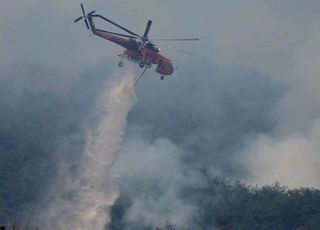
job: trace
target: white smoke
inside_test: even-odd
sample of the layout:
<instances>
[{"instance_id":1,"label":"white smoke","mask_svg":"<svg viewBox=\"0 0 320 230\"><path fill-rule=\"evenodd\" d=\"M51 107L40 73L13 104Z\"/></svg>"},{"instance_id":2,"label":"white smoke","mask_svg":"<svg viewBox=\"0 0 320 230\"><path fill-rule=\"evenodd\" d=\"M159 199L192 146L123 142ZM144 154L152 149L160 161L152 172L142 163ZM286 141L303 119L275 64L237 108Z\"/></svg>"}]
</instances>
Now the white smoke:
<instances>
[{"instance_id":1,"label":"white smoke","mask_svg":"<svg viewBox=\"0 0 320 230\"><path fill-rule=\"evenodd\" d=\"M186 228L195 229L192 223L192 218L195 214L196 208L192 205L184 201L181 195L183 188L188 187L203 187L207 185L196 172L183 167L180 158L184 150L168 139L162 138L158 138L152 142L148 141L146 137L137 132L132 135L127 136L126 141L123 146L120 156L112 168L121 178L120 183L121 191L132 199L132 203L126 209L124 220L128 225L126 229L130 229L130 224L141 221L145 224L155 227L165 226L167 221L174 225Z\"/></svg>"},{"instance_id":2,"label":"white smoke","mask_svg":"<svg viewBox=\"0 0 320 230\"><path fill-rule=\"evenodd\" d=\"M249 175L247 182L260 185L273 183L277 181L287 186L292 187L310 186L320 188L320 182L319 178L320 170L320 86L320 79L319 56L320 45L319 41L320 37L319 20L311 27L308 38L298 54L296 67L295 65L290 76L288 84L289 89L280 102L275 110L275 113L278 119L278 125L273 136L268 136L264 135L256 138L244 152L244 156L240 156L240 161L248 171Z\"/></svg>"},{"instance_id":3,"label":"white smoke","mask_svg":"<svg viewBox=\"0 0 320 230\"><path fill-rule=\"evenodd\" d=\"M67 173L68 170L62 170L61 176L58 180L59 188L54 188L55 192L54 197L44 214L46 229L68 229L79 230L104 229L109 221L108 213L109 209L117 198L118 194L114 178L108 172L115 159L115 156L121 147L122 140L127 123L127 115L134 104L136 100L134 89L134 78L133 74L127 73L123 77L119 77L112 85L108 87L98 103L97 117L101 119L95 131L88 134L87 142L84 154L80 162L79 170L75 173Z\"/></svg>"}]
</instances>

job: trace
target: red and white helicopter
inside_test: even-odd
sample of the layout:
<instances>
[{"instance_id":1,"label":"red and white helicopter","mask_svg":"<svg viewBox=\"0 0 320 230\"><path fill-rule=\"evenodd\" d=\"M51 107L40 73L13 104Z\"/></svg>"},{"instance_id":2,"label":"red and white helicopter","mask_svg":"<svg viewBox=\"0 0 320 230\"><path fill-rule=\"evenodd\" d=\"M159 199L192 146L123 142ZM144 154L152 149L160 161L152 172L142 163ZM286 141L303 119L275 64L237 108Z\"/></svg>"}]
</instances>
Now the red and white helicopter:
<instances>
[{"instance_id":1,"label":"red and white helicopter","mask_svg":"<svg viewBox=\"0 0 320 230\"><path fill-rule=\"evenodd\" d=\"M146 70L152 66L152 64L157 65L155 72L161 74L161 80L163 80L165 76L170 75L174 72L174 68L171 60L168 58L160 54L160 50L158 46L154 42L148 38L148 33L149 33L152 22L151 20L148 20L146 28L143 35L141 36L118 24L98 14L95 14L95 10L87 14L86 14L82 3L81 8L83 15L78 18L74 20L75 23L83 19L87 28L87 29L91 30L93 34L103 38L119 45L125 48L123 54L120 54L121 59L119 63L119 67L123 67L123 60L124 58L139 64L140 67L145 69L139 78L143 75ZM126 32L128 34L122 34L99 29L96 28L94 22L93 18L99 18L113 25ZM198 38L185 38L181 39L156 39L162 41L195 41L200 39Z\"/></svg>"}]
</instances>

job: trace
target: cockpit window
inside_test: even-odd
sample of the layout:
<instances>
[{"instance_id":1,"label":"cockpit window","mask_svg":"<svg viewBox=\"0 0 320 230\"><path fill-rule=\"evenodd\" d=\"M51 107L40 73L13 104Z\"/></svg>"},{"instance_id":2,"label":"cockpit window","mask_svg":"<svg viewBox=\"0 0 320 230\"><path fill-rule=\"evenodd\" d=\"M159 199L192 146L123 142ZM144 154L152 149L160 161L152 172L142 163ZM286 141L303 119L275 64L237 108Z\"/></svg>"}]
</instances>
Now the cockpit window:
<instances>
[{"instance_id":1,"label":"cockpit window","mask_svg":"<svg viewBox=\"0 0 320 230\"><path fill-rule=\"evenodd\" d=\"M150 42L148 42L147 44L146 42L146 47L154 51L159 52L160 50L156 45Z\"/></svg>"}]
</instances>

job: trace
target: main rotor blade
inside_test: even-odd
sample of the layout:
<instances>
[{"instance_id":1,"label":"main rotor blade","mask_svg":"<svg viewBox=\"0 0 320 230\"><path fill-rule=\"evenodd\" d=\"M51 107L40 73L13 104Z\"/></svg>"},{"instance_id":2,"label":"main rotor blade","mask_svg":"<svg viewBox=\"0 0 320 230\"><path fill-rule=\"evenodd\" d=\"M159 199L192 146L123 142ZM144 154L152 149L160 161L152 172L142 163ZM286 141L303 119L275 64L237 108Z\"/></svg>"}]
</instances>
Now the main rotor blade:
<instances>
[{"instance_id":1,"label":"main rotor blade","mask_svg":"<svg viewBox=\"0 0 320 230\"><path fill-rule=\"evenodd\" d=\"M177 39L173 39L169 38L170 39L151 39L154 41L197 41L201 39L198 38L185 38L179 39L181 38Z\"/></svg>"},{"instance_id":2,"label":"main rotor blade","mask_svg":"<svg viewBox=\"0 0 320 230\"><path fill-rule=\"evenodd\" d=\"M81 5L81 8L82 10L84 16L85 14L84 8L82 2L80 5Z\"/></svg>"},{"instance_id":3,"label":"main rotor blade","mask_svg":"<svg viewBox=\"0 0 320 230\"><path fill-rule=\"evenodd\" d=\"M86 18L85 19L85 23L88 30L90 29L89 24Z\"/></svg>"},{"instance_id":4,"label":"main rotor blade","mask_svg":"<svg viewBox=\"0 0 320 230\"><path fill-rule=\"evenodd\" d=\"M102 16L98 14L90 15L93 17L98 17L106 21L119 28L130 34L135 36L140 37L139 35L129 30L124 27L123 27L120 25Z\"/></svg>"},{"instance_id":5,"label":"main rotor blade","mask_svg":"<svg viewBox=\"0 0 320 230\"><path fill-rule=\"evenodd\" d=\"M193 53L178 49L171 47L165 46L164 48L177 52L183 53L188 55L192 55L190 56L195 55Z\"/></svg>"},{"instance_id":6,"label":"main rotor blade","mask_svg":"<svg viewBox=\"0 0 320 230\"><path fill-rule=\"evenodd\" d=\"M93 11L88 14L89 15L93 15L91 14L95 13L95 10L93 10Z\"/></svg>"},{"instance_id":7,"label":"main rotor blade","mask_svg":"<svg viewBox=\"0 0 320 230\"><path fill-rule=\"evenodd\" d=\"M150 20L148 20L147 26L144 33L143 38L147 39L148 38L148 34L151 26L152 25L152 21Z\"/></svg>"},{"instance_id":8,"label":"main rotor blade","mask_svg":"<svg viewBox=\"0 0 320 230\"><path fill-rule=\"evenodd\" d=\"M104 32L115 35L124 37L129 38L138 38L136 36L132 36L118 33L107 31L99 29L96 29L97 31Z\"/></svg>"},{"instance_id":9,"label":"main rotor blade","mask_svg":"<svg viewBox=\"0 0 320 230\"><path fill-rule=\"evenodd\" d=\"M75 23L82 19L84 17L82 16L74 20Z\"/></svg>"}]
</instances>

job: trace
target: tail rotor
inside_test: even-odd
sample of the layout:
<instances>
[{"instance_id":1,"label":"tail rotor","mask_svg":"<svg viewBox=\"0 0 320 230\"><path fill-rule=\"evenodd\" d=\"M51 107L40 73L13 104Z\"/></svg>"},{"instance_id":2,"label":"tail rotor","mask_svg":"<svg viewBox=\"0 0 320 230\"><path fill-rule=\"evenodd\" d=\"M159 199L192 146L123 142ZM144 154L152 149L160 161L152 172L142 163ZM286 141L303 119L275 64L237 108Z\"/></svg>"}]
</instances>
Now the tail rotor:
<instances>
[{"instance_id":1,"label":"tail rotor","mask_svg":"<svg viewBox=\"0 0 320 230\"><path fill-rule=\"evenodd\" d=\"M88 14L86 14L82 3L80 4L83 15L74 20L75 24L76 23L81 20L84 19L85 24L88 30L90 30L90 27L87 19L88 17L89 16L90 16L96 12L94 11L93 11Z\"/></svg>"}]
</instances>

